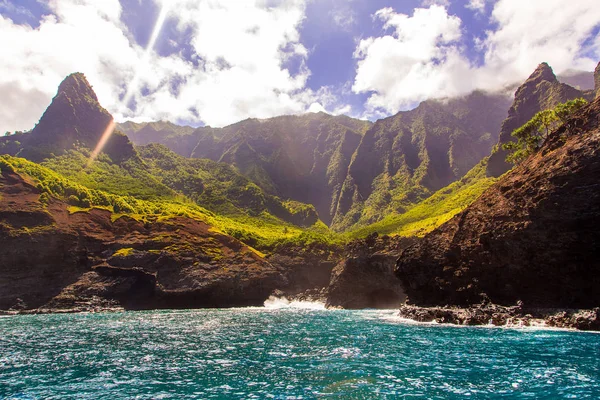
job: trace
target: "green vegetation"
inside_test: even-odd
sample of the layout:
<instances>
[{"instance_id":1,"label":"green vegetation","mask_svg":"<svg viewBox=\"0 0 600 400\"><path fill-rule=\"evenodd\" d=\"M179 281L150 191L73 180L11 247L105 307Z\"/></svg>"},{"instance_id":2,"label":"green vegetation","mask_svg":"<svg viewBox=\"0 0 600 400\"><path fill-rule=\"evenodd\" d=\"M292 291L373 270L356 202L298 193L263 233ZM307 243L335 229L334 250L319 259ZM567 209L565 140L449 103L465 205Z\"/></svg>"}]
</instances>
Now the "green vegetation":
<instances>
[{"instance_id":1,"label":"green vegetation","mask_svg":"<svg viewBox=\"0 0 600 400\"><path fill-rule=\"evenodd\" d=\"M135 250L132 248L124 248L117 250L113 255L113 257L127 257L133 254L134 254Z\"/></svg>"},{"instance_id":2,"label":"green vegetation","mask_svg":"<svg viewBox=\"0 0 600 400\"><path fill-rule=\"evenodd\" d=\"M519 140L516 142L509 142L502 145L502 149L510 151L505 160L510 163L517 164L521 162L534 153L540 148L546 139L549 133L558 127L558 125L568 123L569 117L576 111L580 109L588 103L584 98L578 98L557 105L555 108L541 111L537 113L530 120L520 127L514 130L511 135Z\"/></svg>"},{"instance_id":3,"label":"green vegetation","mask_svg":"<svg viewBox=\"0 0 600 400\"><path fill-rule=\"evenodd\" d=\"M41 191L49 196L68 201L72 206L71 211L85 211L90 208L101 208L112 211L114 221L123 215L145 222L166 221L176 217L185 217L203 222L211 226L213 230L234 236L243 242L264 251L269 251L282 244L291 243L299 245L306 245L317 242L326 243L338 242L339 238L330 232L328 228L320 221L308 228L302 228L282 220L266 212L254 216L244 215L233 217L218 215L196 204L189 199L181 195L168 198L149 200L140 199L133 196L112 194L98 189L91 189L39 164L24 159L4 155L0 157L0 170L9 170L30 177ZM49 197L43 196L47 201Z\"/></svg>"},{"instance_id":4,"label":"green vegetation","mask_svg":"<svg viewBox=\"0 0 600 400\"><path fill-rule=\"evenodd\" d=\"M242 217L246 216L259 217L265 212L273 215L285 221L301 226L311 226L319 219L313 206L294 201L283 201L276 196L268 195L258 186L248 178L238 173L236 169L228 164L215 162L207 159L190 159L178 155L163 145L151 144L137 149L148 171L165 185L173 190L183 194L197 204L215 213L229 216Z\"/></svg>"},{"instance_id":5,"label":"green vegetation","mask_svg":"<svg viewBox=\"0 0 600 400\"><path fill-rule=\"evenodd\" d=\"M89 156L89 150L82 148L74 150L68 150L62 155L46 159L42 165L90 189L95 189L114 194L125 196L131 196L145 200L174 199L178 197L177 193L163 184L158 179L147 172L141 160L136 157L131 158L121 163L114 163L106 154L101 153L95 162L88 166Z\"/></svg>"},{"instance_id":6,"label":"green vegetation","mask_svg":"<svg viewBox=\"0 0 600 400\"><path fill-rule=\"evenodd\" d=\"M374 232L381 234L388 234L404 236L423 236L448 220L468 206L475 200L488 188L497 181L497 178L486 177L486 172L487 157L461 179L438 191L425 200L410 208L404 213L390 215L378 222L346 233L343 237L351 239L364 237Z\"/></svg>"}]
</instances>

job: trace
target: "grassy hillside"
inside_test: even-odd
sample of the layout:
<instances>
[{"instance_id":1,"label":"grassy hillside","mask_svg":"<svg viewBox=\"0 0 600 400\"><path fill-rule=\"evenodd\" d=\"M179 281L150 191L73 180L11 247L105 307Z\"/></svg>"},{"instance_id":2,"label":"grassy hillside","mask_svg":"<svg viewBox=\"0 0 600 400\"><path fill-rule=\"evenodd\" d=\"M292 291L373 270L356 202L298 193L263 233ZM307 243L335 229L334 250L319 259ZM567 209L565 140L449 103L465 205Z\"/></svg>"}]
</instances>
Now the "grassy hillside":
<instances>
[{"instance_id":1,"label":"grassy hillside","mask_svg":"<svg viewBox=\"0 0 600 400\"><path fill-rule=\"evenodd\" d=\"M39 164L24 159L5 155L0 157L0 170L9 170L30 178L42 192L40 202L48 202L50 197L56 197L66 201L72 205L71 212L84 212L93 207L103 208L112 212L114 221L124 215L143 221L162 219L167 220L175 216L183 216L202 221L210 225L216 230L233 236L258 250L269 251L282 244L289 243L304 245L315 242L333 243L340 239L331 233L326 226L319 221L309 228L301 228L265 212L255 216L243 215L232 217L216 214L196 204L183 195L172 194L164 198L147 200L128 195L121 195L87 187L59 173Z\"/></svg>"},{"instance_id":2,"label":"grassy hillside","mask_svg":"<svg viewBox=\"0 0 600 400\"><path fill-rule=\"evenodd\" d=\"M178 155L163 145L151 144L137 149L150 173L170 188L185 195L198 204L216 213L233 216L257 216L266 212L293 224L303 226L311 226L317 222L318 216L313 206L289 200L283 201L277 197L267 194L258 186L249 179L237 172L235 168L228 164L215 162L207 159L190 159Z\"/></svg>"},{"instance_id":3,"label":"grassy hillside","mask_svg":"<svg viewBox=\"0 0 600 400\"><path fill-rule=\"evenodd\" d=\"M363 237L373 233L407 236L423 236L448 220L468 206L498 179L486 176L487 157L461 179L436 192L430 197L408 209L405 213L389 215L375 223L343 234L344 239L353 239Z\"/></svg>"}]
</instances>

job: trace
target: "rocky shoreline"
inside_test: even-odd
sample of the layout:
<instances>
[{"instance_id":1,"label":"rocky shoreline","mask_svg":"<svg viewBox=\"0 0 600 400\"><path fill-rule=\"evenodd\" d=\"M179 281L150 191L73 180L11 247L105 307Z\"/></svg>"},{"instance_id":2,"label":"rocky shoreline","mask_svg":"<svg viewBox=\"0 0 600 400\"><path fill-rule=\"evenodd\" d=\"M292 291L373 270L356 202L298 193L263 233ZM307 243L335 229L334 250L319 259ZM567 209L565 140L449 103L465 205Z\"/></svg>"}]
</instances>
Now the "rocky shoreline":
<instances>
[{"instance_id":1,"label":"rocky shoreline","mask_svg":"<svg viewBox=\"0 0 600 400\"><path fill-rule=\"evenodd\" d=\"M527 308L520 303L513 306L504 306L489 303L463 307L446 306L440 307L425 307L410 305L401 306L397 315L402 318L409 319L418 322L430 322L468 326L475 326L522 327L535 326L574 329L585 331L600 331L600 308L588 309Z\"/></svg>"}]
</instances>

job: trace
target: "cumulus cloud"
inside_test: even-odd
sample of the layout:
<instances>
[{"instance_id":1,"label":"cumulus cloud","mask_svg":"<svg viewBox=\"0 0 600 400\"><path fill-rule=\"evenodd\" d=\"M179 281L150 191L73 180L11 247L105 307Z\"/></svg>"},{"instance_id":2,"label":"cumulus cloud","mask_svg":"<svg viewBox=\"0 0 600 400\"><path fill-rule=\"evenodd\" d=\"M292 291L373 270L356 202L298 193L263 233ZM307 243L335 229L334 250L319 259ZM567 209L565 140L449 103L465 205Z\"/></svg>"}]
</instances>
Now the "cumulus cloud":
<instances>
[{"instance_id":1,"label":"cumulus cloud","mask_svg":"<svg viewBox=\"0 0 600 400\"><path fill-rule=\"evenodd\" d=\"M491 16L491 23L496 29L487 31L484 37L475 39L474 48L481 52L483 63L475 66L467 56L465 49L466 39L459 17L448 14L447 8L436 5L415 9L412 16L401 14L387 8L378 11L375 15L391 33L380 37L373 37L361 40L356 48L357 68L353 91L357 93L370 93L366 110L368 116L384 115L414 106L417 102L430 98L454 96L466 93L476 88L495 90L526 78L540 62L547 61L559 73L570 68L574 69L593 70L600 56L599 36L590 41L590 36L600 24L600 11L595 0L582 0L570 3L568 7L560 0L549 0L542 2L524 2L520 0L501 0L495 3ZM485 2L471 0L470 5L478 9L485 6Z\"/></svg>"},{"instance_id":2,"label":"cumulus cloud","mask_svg":"<svg viewBox=\"0 0 600 400\"><path fill-rule=\"evenodd\" d=\"M486 1L488 0L470 0L465 4L465 8L473 10L477 14L481 15L485 12L486 6Z\"/></svg>"},{"instance_id":3,"label":"cumulus cloud","mask_svg":"<svg viewBox=\"0 0 600 400\"><path fill-rule=\"evenodd\" d=\"M450 1L448 0L422 0L420 4L424 7L428 7L432 5L437 5L441 6L446 7L450 6Z\"/></svg>"},{"instance_id":4,"label":"cumulus cloud","mask_svg":"<svg viewBox=\"0 0 600 400\"><path fill-rule=\"evenodd\" d=\"M458 17L449 15L443 6L434 5L427 8L416 8L413 16L396 13L392 8L383 8L374 15L384 23L384 28L393 30L390 35L360 40L354 56L359 59L356 77L352 90L356 92L374 92L367 101L367 110L374 111L378 109L388 112L408 107L418 101L437 95L441 89L452 92L457 82L445 79L450 71L458 76L468 71L469 66L461 56L458 41L461 37L461 21Z\"/></svg>"},{"instance_id":5,"label":"cumulus cloud","mask_svg":"<svg viewBox=\"0 0 600 400\"><path fill-rule=\"evenodd\" d=\"M17 24L0 14L0 46L4 53L0 61L0 90L5 94L0 101L0 130L19 130L31 128L49 103L60 81L71 72L84 72L93 86L101 102L118 120L133 119L139 121L165 119L204 123L218 127L249 117L263 118L282 114L304 112L317 99L318 95L305 87L310 72L304 63L309 54L300 41L299 28L304 16L304 0L281 1L277 0L259 0L240 2L219 2L211 0L165 0L163 4L169 6L168 22L175 23L181 37L191 38L189 43L191 56L175 51L167 56L162 56L139 45L122 21L122 6L118 0L51 0L46 4L51 14L44 16L37 28ZM131 82L137 82L129 103L125 105L122 101ZM156 0L161 7L163 0Z\"/></svg>"}]
</instances>

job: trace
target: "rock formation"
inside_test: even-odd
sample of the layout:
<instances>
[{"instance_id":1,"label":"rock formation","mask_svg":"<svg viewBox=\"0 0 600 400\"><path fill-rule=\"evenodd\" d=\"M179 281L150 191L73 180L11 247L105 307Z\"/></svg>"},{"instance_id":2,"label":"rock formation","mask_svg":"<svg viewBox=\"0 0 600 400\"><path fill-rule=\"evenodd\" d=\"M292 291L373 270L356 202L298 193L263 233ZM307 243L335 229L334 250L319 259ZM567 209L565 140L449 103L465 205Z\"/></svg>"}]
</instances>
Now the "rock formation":
<instances>
[{"instance_id":1,"label":"rock formation","mask_svg":"<svg viewBox=\"0 0 600 400\"><path fill-rule=\"evenodd\" d=\"M365 239L352 242L347 246L344 257L333 269L330 282L326 292L326 307L331 308L360 309L369 308L389 309L396 308L406 300L406 296L400 282L394 275L394 268L396 255L410 244L414 243L415 239L384 236L379 238L375 233Z\"/></svg>"},{"instance_id":2,"label":"rock formation","mask_svg":"<svg viewBox=\"0 0 600 400\"><path fill-rule=\"evenodd\" d=\"M353 157L339 197L333 225L335 229L342 230L358 223L365 225L374 222L391 213L401 213L411 206L458 179L489 154L497 138L500 125L510 104L506 96L475 92L467 96L443 101L431 100L421 103L416 109L399 113L391 117L379 120L365 133Z\"/></svg>"},{"instance_id":3,"label":"rock formation","mask_svg":"<svg viewBox=\"0 0 600 400\"><path fill-rule=\"evenodd\" d=\"M110 211L95 209L71 213L68 204L51 197L47 206L40 201L40 191L20 175L3 168L0 182L0 309L18 309L87 310L109 305L135 309L146 308L192 308L261 305L274 289L287 285L283 273L242 243L229 236L214 232L204 223L184 217L143 222L124 216L112 221Z\"/></svg>"},{"instance_id":4,"label":"rock formation","mask_svg":"<svg viewBox=\"0 0 600 400\"><path fill-rule=\"evenodd\" d=\"M508 112L508 116L502 124L496 151L491 154L487 169L489 175L497 177L508 171L512 166L505 161L507 153L501 149L501 145L509 142L513 139L511 135L513 131L527 122L539 111L552 108L558 104L579 97L586 97L584 93L568 85L558 81L551 68L547 63L541 63L525 82L515 92L514 101Z\"/></svg>"},{"instance_id":5,"label":"rock formation","mask_svg":"<svg viewBox=\"0 0 600 400\"><path fill-rule=\"evenodd\" d=\"M0 139L0 154L18 154L22 157L38 162L50 157L61 154L66 150L80 146L90 149L94 149L113 120L112 116L99 103L96 95L83 73L74 73L65 78L59 87L56 95L36 126L32 131L21 135L4 137ZM126 136L119 132L114 132L104 147L104 152L109 155L114 162L120 162L135 156L134 148Z\"/></svg>"},{"instance_id":6,"label":"rock formation","mask_svg":"<svg viewBox=\"0 0 600 400\"><path fill-rule=\"evenodd\" d=\"M484 297L497 304L513 304L521 299L526 307L591 308L600 306L600 259L600 193L598 181L600 174L600 100L596 100L578 113L549 137L541 150L505 175L469 207L404 251L397 262L396 273L401 280L410 302L417 305L463 305L479 304ZM543 66L537 74L548 74Z\"/></svg>"}]
</instances>

